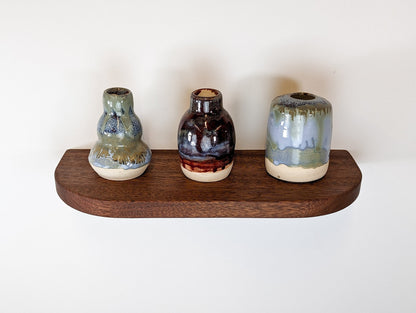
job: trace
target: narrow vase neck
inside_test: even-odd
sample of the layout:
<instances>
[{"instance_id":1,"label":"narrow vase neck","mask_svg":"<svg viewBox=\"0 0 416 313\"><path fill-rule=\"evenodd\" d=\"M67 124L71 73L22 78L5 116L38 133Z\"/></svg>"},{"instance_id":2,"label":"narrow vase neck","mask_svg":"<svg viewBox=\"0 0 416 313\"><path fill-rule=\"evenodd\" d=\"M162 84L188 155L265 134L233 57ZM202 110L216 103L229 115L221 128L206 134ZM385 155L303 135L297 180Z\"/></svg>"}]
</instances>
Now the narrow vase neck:
<instances>
[{"instance_id":1,"label":"narrow vase neck","mask_svg":"<svg viewBox=\"0 0 416 313\"><path fill-rule=\"evenodd\" d=\"M115 88L110 88L104 91L103 96L103 103L104 111L108 114L115 114L119 116L123 115L133 109L133 98L132 93L129 89L117 87L113 87Z\"/></svg>"},{"instance_id":2,"label":"narrow vase neck","mask_svg":"<svg viewBox=\"0 0 416 313\"><path fill-rule=\"evenodd\" d=\"M222 95L220 91L214 89L208 88L204 88L193 91L191 95L190 107L192 112L201 113L214 113L218 112L222 110Z\"/></svg>"}]
</instances>

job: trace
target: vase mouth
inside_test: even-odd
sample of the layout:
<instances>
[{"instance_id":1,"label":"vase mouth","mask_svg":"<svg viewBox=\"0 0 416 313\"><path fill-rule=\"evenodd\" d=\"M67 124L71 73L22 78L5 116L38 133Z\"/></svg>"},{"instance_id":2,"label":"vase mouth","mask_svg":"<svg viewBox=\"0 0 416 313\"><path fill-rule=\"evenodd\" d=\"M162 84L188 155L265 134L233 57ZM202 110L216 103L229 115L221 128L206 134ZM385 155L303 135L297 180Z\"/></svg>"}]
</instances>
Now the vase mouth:
<instances>
[{"instance_id":1,"label":"vase mouth","mask_svg":"<svg viewBox=\"0 0 416 313\"><path fill-rule=\"evenodd\" d=\"M310 93L304 92L298 92L290 94L290 97L295 99L302 100L312 100L316 99L316 96Z\"/></svg>"},{"instance_id":2,"label":"vase mouth","mask_svg":"<svg viewBox=\"0 0 416 313\"><path fill-rule=\"evenodd\" d=\"M129 89L121 87L112 87L105 90L104 93L111 96L126 96L132 93L131 92Z\"/></svg>"},{"instance_id":3,"label":"vase mouth","mask_svg":"<svg viewBox=\"0 0 416 313\"><path fill-rule=\"evenodd\" d=\"M208 113L213 113L222 110L222 95L220 91L216 89L210 88L199 88L201 89L194 90L191 95L191 109L193 112Z\"/></svg>"},{"instance_id":4,"label":"vase mouth","mask_svg":"<svg viewBox=\"0 0 416 313\"><path fill-rule=\"evenodd\" d=\"M201 89L194 90L192 93L192 97L195 98L203 100L212 100L218 97L222 97L222 95L220 91L212 88L199 88Z\"/></svg>"}]
</instances>

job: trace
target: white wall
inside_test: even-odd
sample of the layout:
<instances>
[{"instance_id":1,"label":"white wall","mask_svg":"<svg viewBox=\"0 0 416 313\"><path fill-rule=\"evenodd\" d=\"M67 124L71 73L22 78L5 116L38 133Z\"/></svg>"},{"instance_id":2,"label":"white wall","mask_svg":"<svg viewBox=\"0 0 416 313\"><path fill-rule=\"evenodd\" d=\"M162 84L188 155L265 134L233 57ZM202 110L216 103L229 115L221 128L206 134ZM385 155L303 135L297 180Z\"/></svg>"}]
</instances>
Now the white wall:
<instances>
[{"instance_id":1,"label":"white wall","mask_svg":"<svg viewBox=\"0 0 416 313\"><path fill-rule=\"evenodd\" d=\"M0 161L4 168L1 183L0 238L0 312L365 312L415 312L416 262L416 216L413 196L416 154L415 107L416 71L416 1L265 1L91 1L0 1L0 71L2 116ZM233 117L237 132L237 149L263 149L269 102L277 95L297 90L312 92L331 100L334 111L333 148L349 149L363 171L362 191L358 199L347 209L328 216L306 219L109 219L82 214L66 206L55 193L53 172L64 151L69 148L89 147L96 139L95 126L102 111L101 98L103 90L113 85L132 89L135 99L135 109L143 124L145 141L154 149L176 148L176 129L181 116L188 106L190 91L200 87L214 87L222 91L226 108Z\"/></svg>"}]
</instances>

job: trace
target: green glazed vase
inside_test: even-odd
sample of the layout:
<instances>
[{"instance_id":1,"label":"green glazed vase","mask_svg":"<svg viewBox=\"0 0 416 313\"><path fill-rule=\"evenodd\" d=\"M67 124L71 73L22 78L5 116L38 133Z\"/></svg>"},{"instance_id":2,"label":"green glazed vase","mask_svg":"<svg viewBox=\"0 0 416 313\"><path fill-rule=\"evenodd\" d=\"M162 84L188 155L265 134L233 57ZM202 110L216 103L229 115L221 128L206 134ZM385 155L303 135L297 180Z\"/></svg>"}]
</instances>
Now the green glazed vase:
<instances>
[{"instance_id":1,"label":"green glazed vase","mask_svg":"<svg viewBox=\"0 0 416 313\"><path fill-rule=\"evenodd\" d=\"M115 87L104 90L103 97L104 112L99 120L97 128L98 140L91 150L88 158L91 166L99 176L111 180L126 180L135 178L143 174L150 163L151 157L151 151L147 145L141 140L142 134L142 127L139 119L134 112L133 105L133 96L131 91L125 88Z\"/></svg>"},{"instance_id":2,"label":"green glazed vase","mask_svg":"<svg viewBox=\"0 0 416 313\"><path fill-rule=\"evenodd\" d=\"M309 93L301 92L277 96L272 102L268 121L265 163L266 169L269 174L274 177L285 181L294 182L308 182L317 180L323 177L326 173L328 168L332 130L332 107L329 101L321 97Z\"/></svg>"}]
</instances>

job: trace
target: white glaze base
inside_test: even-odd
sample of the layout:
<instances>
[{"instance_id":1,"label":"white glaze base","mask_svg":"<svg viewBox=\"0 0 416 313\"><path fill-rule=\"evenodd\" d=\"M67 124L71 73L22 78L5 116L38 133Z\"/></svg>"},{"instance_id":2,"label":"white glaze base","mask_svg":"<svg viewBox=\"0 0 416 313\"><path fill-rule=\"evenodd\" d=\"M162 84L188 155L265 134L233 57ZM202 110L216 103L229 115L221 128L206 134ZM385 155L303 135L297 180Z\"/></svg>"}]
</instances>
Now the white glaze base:
<instances>
[{"instance_id":1,"label":"white glaze base","mask_svg":"<svg viewBox=\"0 0 416 313\"><path fill-rule=\"evenodd\" d=\"M147 168L149 164L149 163L145 165L138 168L130 169L108 169L95 166L90 163L91 166L97 174L103 178L110 180L119 181L129 180L137 177L143 174Z\"/></svg>"},{"instance_id":2,"label":"white glaze base","mask_svg":"<svg viewBox=\"0 0 416 313\"><path fill-rule=\"evenodd\" d=\"M326 173L328 169L329 162L321 166L314 168L307 169L300 167L290 167L283 164L275 165L267 158L265 158L265 163L266 171L272 176L278 179L290 182L309 182L317 180L323 177Z\"/></svg>"},{"instance_id":3,"label":"white glaze base","mask_svg":"<svg viewBox=\"0 0 416 313\"><path fill-rule=\"evenodd\" d=\"M214 172L194 172L189 170L185 168L181 165L181 168L184 175L188 178L195 181L202 182L214 182L222 180L226 178L230 173L233 166L233 162L229 164L222 170Z\"/></svg>"}]
</instances>

